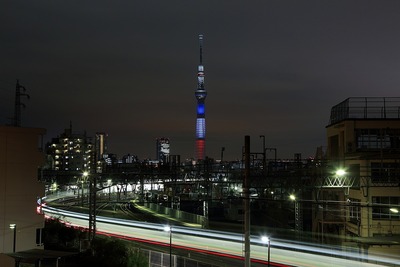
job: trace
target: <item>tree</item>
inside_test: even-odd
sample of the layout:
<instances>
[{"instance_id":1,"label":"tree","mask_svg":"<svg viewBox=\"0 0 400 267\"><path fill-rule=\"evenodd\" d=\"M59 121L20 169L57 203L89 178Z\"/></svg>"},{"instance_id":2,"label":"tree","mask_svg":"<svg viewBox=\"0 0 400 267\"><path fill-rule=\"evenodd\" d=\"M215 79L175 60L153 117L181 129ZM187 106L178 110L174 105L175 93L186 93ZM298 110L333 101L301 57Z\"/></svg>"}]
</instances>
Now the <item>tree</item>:
<instances>
[{"instance_id":1,"label":"tree","mask_svg":"<svg viewBox=\"0 0 400 267\"><path fill-rule=\"evenodd\" d=\"M90 263L96 266L101 267L140 267L148 265L148 261L146 257L131 245L128 242L113 238L109 238L97 237L92 242L92 255Z\"/></svg>"},{"instance_id":2,"label":"tree","mask_svg":"<svg viewBox=\"0 0 400 267\"><path fill-rule=\"evenodd\" d=\"M69 262L69 266L82 267L90 266L103 267L148 267L148 259L143 253L130 242L115 238L110 237L96 236L96 238L92 241L90 249L66 260ZM44 236L45 249L68 251L79 251L78 246L79 242L86 233L72 227L67 227L58 219L54 219L52 220L47 220L45 225Z\"/></svg>"}]
</instances>

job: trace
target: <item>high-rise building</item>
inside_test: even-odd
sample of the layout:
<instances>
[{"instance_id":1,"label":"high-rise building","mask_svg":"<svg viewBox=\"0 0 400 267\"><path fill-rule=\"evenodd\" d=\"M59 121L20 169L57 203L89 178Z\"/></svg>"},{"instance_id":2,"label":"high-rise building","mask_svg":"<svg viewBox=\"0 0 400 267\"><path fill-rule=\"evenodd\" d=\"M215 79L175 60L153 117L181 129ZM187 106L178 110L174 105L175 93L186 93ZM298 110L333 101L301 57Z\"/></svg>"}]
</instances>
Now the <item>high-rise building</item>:
<instances>
[{"instance_id":1,"label":"high-rise building","mask_svg":"<svg viewBox=\"0 0 400 267\"><path fill-rule=\"evenodd\" d=\"M96 151L96 159L97 161L103 159L103 155L107 153L107 134L103 132L97 132L96 135L95 149Z\"/></svg>"},{"instance_id":2,"label":"high-rise building","mask_svg":"<svg viewBox=\"0 0 400 267\"><path fill-rule=\"evenodd\" d=\"M156 141L156 160L160 161L161 162L166 162L167 159L170 153L170 142L168 138L157 138Z\"/></svg>"},{"instance_id":3,"label":"high-rise building","mask_svg":"<svg viewBox=\"0 0 400 267\"><path fill-rule=\"evenodd\" d=\"M53 138L51 142L47 146L47 155L51 156L52 162L51 169L56 171L71 172L69 173L77 172L81 173L85 171L90 171L93 166L93 144L90 138L87 137L86 133L72 133L72 125L69 129L65 129L63 133L56 138Z\"/></svg>"},{"instance_id":4,"label":"high-rise building","mask_svg":"<svg viewBox=\"0 0 400 267\"><path fill-rule=\"evenodd\" d=\"M197 89L195 92L195 96L197 100L197 108L196 131L196 160L203 160L205 157L205 135L206 131L205 112L205 101L207 94L204 85L204 77L205 77L202 57L203 35L199 35L200 53L200 62L198 66L198 76Z\"/></svg>"}]
</instances>

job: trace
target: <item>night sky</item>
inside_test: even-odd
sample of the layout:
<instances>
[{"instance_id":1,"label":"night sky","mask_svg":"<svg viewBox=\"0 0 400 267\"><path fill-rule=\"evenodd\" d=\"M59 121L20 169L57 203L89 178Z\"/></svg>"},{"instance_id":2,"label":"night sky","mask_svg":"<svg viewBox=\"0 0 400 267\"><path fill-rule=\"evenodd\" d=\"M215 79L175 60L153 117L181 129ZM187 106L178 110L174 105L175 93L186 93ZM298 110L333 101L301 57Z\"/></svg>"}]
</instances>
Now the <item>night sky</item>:
<instances>
[{"instance_id":1,"label":"night sky","mask_svg":"<svg viewBox=\"0 0 400 267\"><path fill-rule=\"evenodd\" d=\"M262 139L258 136L265 135L266 147L277 148L279 158L293 158L294 153L301 153L303 158L314 156L317 146L326 146L325 127L329 124L330 108L349 97L383 96L388 97L399 96L400 74L400 1L396 0L331 0L221 1L213 0L191 1L158 0L142 1L97 0L85 1L16 1L2 1L0 8L0 124L10 123L14 110L15 83L17 78L31 96L22 112L22 126L47 128L46 140L59 135L72 121L73 131L86 132L93 136L95 132L106 132L109 136L109 150L119 156L130 153L142 158L155 158L155 138L168 137L171 142L171 154L177 154L184 158L194 157L195 139L197 68L199 61L198 34L204 34L203 60L205 69L207 139L206 156L220 159L221 147L225 147L224 159L231 160L240 159L245 135L250 135L252 152L262 152Z\"/></svg>"}]
</instances>

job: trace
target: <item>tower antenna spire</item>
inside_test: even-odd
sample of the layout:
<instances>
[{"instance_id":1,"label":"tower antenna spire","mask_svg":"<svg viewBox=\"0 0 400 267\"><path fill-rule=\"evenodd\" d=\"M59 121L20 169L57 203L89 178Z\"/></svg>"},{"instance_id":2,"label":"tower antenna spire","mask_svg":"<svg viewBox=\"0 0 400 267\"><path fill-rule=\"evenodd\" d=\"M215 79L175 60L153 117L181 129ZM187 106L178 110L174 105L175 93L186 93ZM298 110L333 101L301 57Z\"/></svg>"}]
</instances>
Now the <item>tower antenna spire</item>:
<instances>
[{"instance_id":1,"label":"tower antenna spire","mask_svg":"<svg viewBox=\"0 0 400 267\"><path fill-rule=\"evenodd\" d=\"M201 33L199 36L199 40L200 56L200 65L201 65L203 64L202 55L203 37L203 36Z\"/></svg>"}]
</instances>

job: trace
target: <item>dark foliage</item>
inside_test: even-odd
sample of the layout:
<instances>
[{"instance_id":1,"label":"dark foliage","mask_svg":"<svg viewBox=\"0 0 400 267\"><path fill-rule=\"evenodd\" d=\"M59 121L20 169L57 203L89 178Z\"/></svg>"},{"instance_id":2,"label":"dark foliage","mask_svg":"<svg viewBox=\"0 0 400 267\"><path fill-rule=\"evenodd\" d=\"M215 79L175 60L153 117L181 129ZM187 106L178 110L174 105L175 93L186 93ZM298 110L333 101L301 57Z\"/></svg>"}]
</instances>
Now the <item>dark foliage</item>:
<instances>
[{"instance_id":1,"label":"dark foliage","mask_svg":"<svg viewBox=\"0 0 400 267\"><path fill-rule=\"evenodd\" d=\"M128 242L113 238L107 237L96 237L91 244L91 248L72 257L62 260L60 266L77 267L95 266L98 267L148 267L148 261L146 257L132 245ZM45 225L44 236L45 249L67 251L78 251L82 240L83 242L86 236L86 232L72 227L67 227L59 220L47 220Z\"/></svg>"}]
</instances>

